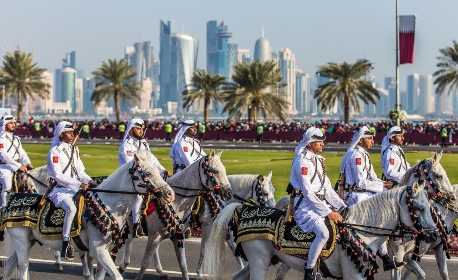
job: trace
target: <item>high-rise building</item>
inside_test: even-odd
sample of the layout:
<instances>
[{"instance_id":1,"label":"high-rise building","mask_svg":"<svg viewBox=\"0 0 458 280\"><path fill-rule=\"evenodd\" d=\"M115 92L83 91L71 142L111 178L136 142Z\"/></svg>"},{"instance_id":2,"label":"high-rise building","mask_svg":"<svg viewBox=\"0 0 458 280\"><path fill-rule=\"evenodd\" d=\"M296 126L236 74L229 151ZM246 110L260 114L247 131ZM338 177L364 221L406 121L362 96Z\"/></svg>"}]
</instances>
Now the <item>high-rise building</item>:
<instances>
[{"instance_id":1,"label":"high-rise building","mask_svg":"<svg viewBox=\"0 0 458 280\"><path fill-rule=\"evenodd\" d=\"M91 97L93 92L95 88L95 81L92 81L91 78L84 78L83 81L83 110L88 114L92 114L96 111L94 111L94 105L92 100L91 102Z\"/></svg>"},{"instance_id":2,"label":"high-rise building","mask_svg":"<svg viewBox=\"0 0 458 280\"><path fill-rule=\"evenodd\" d=\"M182 98L182 92L187 89L187 85L190 84L191 78L196 69L197 64L198 44L198 39L186 34L172 32L172 25L170 21L166 25L162 20L160 23L161 44L160 51L160 98L159 103L162 109L170 113L167 109L176 108L177 113L181 113L183 101ZM169 106L167 102L177 102L176 106Z\"/></svg>"},{"instance_id":3,"label":"high-rise building","mask_svg":"<svg viewBox=\"0 0 458 280\"><path fill-rule=\"evenodd\" d=\"M140 95L140 102L139 106L140 110L145 111L149 111L147 110L152 109L152 104L151 99L153 91L153 81L149 78L142 80L142 89Z\"/></svg>"},{"instance_id":4,"label":"high-rise building","mask_svg":"<svg viewBox=\"0 0 458 280\"><path fill-rule=\"evenodd\" d=\"M396 78L394 77L385 77L384 80L384 89L388 90L389 98L389 110L394 109L396 106Z\"/></svg>"},{"instance_id":5,"label":"high-rise building","mask_svg":"<svg viewBox=\"0 0 458 280\"><path fill-rule=\"evenodd\" d=\"M414 73L407 76L407 103L405 107L407 109L405 109L408 114L417 114L418 112L419 89L419 75Z\"/></svg>"},{"instance_id":6,"label":"high-rise building","mask_svg":"<svg viewBox=\"0 0 458 280\"><path fill-rule=\"evenodd\" d=\"M305 73L302 69L296 68L296 105L298 112L298 114L302 115L306 115L310 114L311 102L312 98L310 90L310 80L309 75Z\"/></svg>"},{"instance_id":7,"label":"high-rise building","mask_svg":"<svg viewBox=\"0 0 458 280\"><path fill-rule=\"evenodd\" d=\"M134 80L139 82L144 79L148 78L152 79L152 74L153 68L152 70L153 60L153 47L151 47L149 40L144 42L140 42L134 43L134 46L126 47L125 50L125 57L129 64L135 69L136 75Z\"/></svg>"},{"instance_id":8,"label":"high-rise building","mask_svg":"<svg viewBox=\"0 0 458 280\"><path fill-rule=\"evenodd\" d=\"M207 23L206 52L207 52L206 59L206 71L214 74L217 73L218 65L217 55L218 47L218 26L217 21L208 21Z\"/></svg>"},{"instance_id":9,"label":"high-rise building","mask_svg":"<svg viewBox=\"0 0 458 280\"><path fill-rule=\"evenodd\" d=\"M272 60L272 53L270 43L264 36L264 32L262 32L262 37L257 40L255 44L254 55L254 60L259 60L260 62L264 62L270 60Z\"/></svg>"},{"instance_id":10,"label":"high-rise building","mask_svg":"<svg viewBox=\"0 0 458 280\"><path fill-rule=\"evenodd\" d=\"M69 101L70 103L71 112L75 112L76 107L75 106L75 97L76 91L75 93L76 87L76 70L69 67L62 69L61 75L62 95L62 101L60 102L65 102Z\"/></svg>"},{"instance_id":11,"label":"high-rise building","mask_svg":"<svg viewBox=\"0 0 458 280\"><path fill-rule=\"evenodd\" d=\"M294 115L298 113L296 102L296 65L295 56L289 48L281 48L278 54L278 66L281 72L282 78L282 82L286 84L284 90L286 97L285 99L289 102L288 111L289 114Z\"/></svg>"},{"instance_id":12,"label":"high-rise building","mask_svg":"<svg viewBox=\"0 0 458 280\"><path fill-rule=\"evenodd\" d=\"M228 26L222 21L218 26L216 21L208 21L207 24L207 72L211 72L214 74L219 74L226 77L230 78L233 73L232 67L237 63L238 53L238 45L229 43L229 39L233 36L228 30Z\"/></svg>"},{"instance_id":13,"label":"high-rise building","mask_svg":"<svg viewBox=\"0 0 458 280\"><path fill-rule=\"evenodd\" d=\"M387 116L392 107L390 107L390 95L389 90L382 88L377 88L378 92L380 96L380 98L377 102L375 108L375 115L382 117L383 116Z\"/></svg>"},{"instance_id":14,"label":"high-rise building","mask_svg":"<svg viewBox=\"0 0 458 280\"><path fill-rule=\"evenodd\" d=\"M237 61L238 63L247 61L246 62L250 64L251 64L252 59L251 58L250 50L248 49L238 49Z\"/></svg>"},{"instance_id":15,"label":"high-rise building","mask_svg":"<svg viewBox=\"0 0 458 280\"><path fill-rule=\"evenodd\" d=\"M74 51L71 52L66 54L65 58L62 61L63 66L61 67L65 68L69 67L75 69L76 69L76 52Z\"/></svg>"},{"instance_id":16,"label":"high-rise building","mask_svg":"<svg viewBox=\"0 0 458 280\"><path fill-rule=\"evenodd\" d=\"M44 113L49 113L48 110L52 107L53 99L54 88L52 87L53 83L53 74L45 70L40 76L40 81L49 85L48 89L49 93L46 98L39 97L36 93L32 93L33 98L28 98L26 102L24 107L24 111L25 115L37 113L39 112Z\"/></svg>"},{"instance_id":17,"label":"high-rise building","mask_svg":"<svg viewBox=\"0 0 458 280\"><path fill-rule=\"evenodd\" d=\"M78 78L76 79L75 80L75 99L74 112L77 113L82 113L83 111L83 92L84 94L83 85L83 79Z\"/></svg>"},{"instance_id":18,"label":"high-rise building","mask_svg":"<svg viewBox=\"0 0 458 280\"><path fill-rule=\"evenodd\" d=\"M62 68L60 69L56 69L55 72L54 82L55 82L54 88L56 89L54 93L54 102L65 102L62 90L62 70L66 68L70 68L75 69L76 73L76 77L81 78L85 77L84 76L84 71L81 69L77 69L76 66L76 53L77 52L73 51L71 52L66 54L64 58L62 60Z\"/></svg>"},{"instance_id":19,"label":"high-rise building","mask_svg":"<svg viewBox=\"0 0 458 280\"><path fill-rule=\"evenodd\" d=\"M432 91L432 76L430 75L420 75L419 78L419 99L422 102L418 102L418 114L422 115L423 116L427 114L433 113L435 108L434 103L434 97Z\"/></svg>"}]
</instances>

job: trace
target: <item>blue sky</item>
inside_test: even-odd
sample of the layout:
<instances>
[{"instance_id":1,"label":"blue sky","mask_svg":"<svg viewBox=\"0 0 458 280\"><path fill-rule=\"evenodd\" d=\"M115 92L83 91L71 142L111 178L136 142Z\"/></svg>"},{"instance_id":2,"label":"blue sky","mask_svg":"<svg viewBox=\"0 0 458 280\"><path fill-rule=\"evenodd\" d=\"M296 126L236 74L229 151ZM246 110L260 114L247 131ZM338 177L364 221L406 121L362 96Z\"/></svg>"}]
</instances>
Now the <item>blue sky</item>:
<instances>
[{"instance_id":1,"label":"blue sky","mask_svg":"<svg viewBox=\"0 0 458 280\"><path fill-rule=\"evenodd\" d=\"M158 58L159 40L159 20L174 20L179 30L200 39L199 48L198 68L205 68L206 21L224 19L233 35L229 42L238 43L239 48L248 48L253 52L255 42L261 35L261 29L264 25L265 37L270 41L273 51L288 46L296 56L296 65L310 74L316 73L316 66L332 62L353 62L360 58L367 58L375 64L373 74L381 84L383 76L395 76L395 0L286 0L282 1L264 0L233 0L229 1L209 0L182 1L177 0L122 1L116 0L42 1L0 0L0 56L20 45L22 51L33 52L38 65L52 71L61 67L61 61L67 52L75 50L77 54L77 68L83 69L86 77L99 66L103 60L123 58L124 47L139 41L151 41L154 48L154 56ZM458 22L458 0L399 0L399 14L404 15L417 14L415 57L414 65L401 65L401 88L405 88L405 75L412 73L431 74L436 70L436 58L439 54L438 49L451 45L453 40L458 38L457 32Z\"/></svg>"}]
</instances>

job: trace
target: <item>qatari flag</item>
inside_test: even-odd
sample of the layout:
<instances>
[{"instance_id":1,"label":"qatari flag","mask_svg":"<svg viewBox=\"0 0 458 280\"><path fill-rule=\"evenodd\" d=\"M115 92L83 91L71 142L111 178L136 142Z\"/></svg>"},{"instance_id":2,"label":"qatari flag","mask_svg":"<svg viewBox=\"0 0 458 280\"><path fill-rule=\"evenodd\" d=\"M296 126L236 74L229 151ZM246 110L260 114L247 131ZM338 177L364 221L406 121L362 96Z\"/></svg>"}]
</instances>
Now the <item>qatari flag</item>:
<instances>
[{"instance_id":1,"label":"qatari flag","mask_svg":"<svg viewBox=\"0 0 458 280\"><path fill-rule=\"evenodd\" d=\"M414 61L414 43L415 27L416 15L410 15L408 16L400 16L399 25L399 38L400 60L400 64L413 63Z\"/></svg>"}]
</instances>

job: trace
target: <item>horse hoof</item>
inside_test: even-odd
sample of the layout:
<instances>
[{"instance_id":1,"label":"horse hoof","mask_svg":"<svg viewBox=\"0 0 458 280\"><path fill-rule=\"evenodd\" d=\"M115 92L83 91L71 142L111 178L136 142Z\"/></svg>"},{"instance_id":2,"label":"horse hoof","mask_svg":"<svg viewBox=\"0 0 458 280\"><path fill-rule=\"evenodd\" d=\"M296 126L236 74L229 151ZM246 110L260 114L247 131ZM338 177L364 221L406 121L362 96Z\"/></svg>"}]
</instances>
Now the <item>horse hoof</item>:
<instances>
[{"instance_id":1,"label":"horse hoof","mask_svg":"<svg viewBox=\"0 0 458 280\"><path fill-rule=\"evenodd\" d=\"M118 270L120 274L123 274L125 271L125 269L120 266Z\"/></svg>"},{"instance_id":2,"label":"horse hoof","mask_svg":"<svg viewBox=\"0 0 458 280\"><path fill-rule=\"evenodd\" d=\"M54 264L56 269L60 271L63 271L63 267L61 263L56 263Z\"/></svg>"},{"instance_id":3,"label":"horse hoof","mask_svg":"<svg viewBox=\"0 0 458 280\"><path fill-rule=\"evenodd\" d=\"M160 279L170 279L168 275L166 274L162 274L164 275L160 275Z\"/></svg>"}]
</instances>

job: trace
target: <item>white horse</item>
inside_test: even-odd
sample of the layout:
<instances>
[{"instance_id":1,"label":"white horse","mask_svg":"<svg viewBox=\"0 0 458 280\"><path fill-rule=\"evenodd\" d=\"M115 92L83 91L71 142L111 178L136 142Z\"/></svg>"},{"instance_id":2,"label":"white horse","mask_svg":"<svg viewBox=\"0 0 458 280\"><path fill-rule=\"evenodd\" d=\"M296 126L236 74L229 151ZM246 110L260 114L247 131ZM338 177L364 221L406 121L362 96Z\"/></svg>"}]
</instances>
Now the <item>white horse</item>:
<instances>
[{"instance_id":1,"label":"white horse","mask_svg":"<svg viewBox=\"0 0 458 280\"><path fill-rule=\"evenodd\" d=\"M180 172L166 180L175 191L176 197L175 201L170 204L179 221L175 220L177 226L179 226L182 233L186 231L193 204L198 196L203 192L209 193L210 195L217 194L224 200L228 200L232 197L230 185L226 174L226 170L220 158L221 153L217 154L213 150L210 155L195 162ZM161 241L169 237L173 242L183 279L189 279L184 246L179 247L179 242L182 242L183 235L171 235L171 227L165 227L159 215L156 210L154 213L146 217L147 225L148 239L140 270L136 278L141 280L154 255L155 267L161 278L167 278L167 275L162 268L158 254L157 249ZM129 235L129 239L126 241L124 254L119 269L121 273L125 271L130 262L131 249L133 236Z\"/></svg>"},{"instance_id":2,"label":"white horse","mask_svg":"<svg viewBox=\"0 0 458 280\"><path fill-rule=\"evenodd\" d=\"M345 222L349 224L359 224L365 232L351 229L351 233L356 233L363 242L369 247L372 252L376 252L385 240L387 236L378 236L379 231L374 231L369 227L376 227L393 230L401 221L412 230L416 230L411 218L411 210L419 217L424 230L428 232L427 238L431 243L437 239L437 232L430 234L429 230L436 230L430 214L428 201L423 190L423 186L419 187L416 182L413 188L404 187L380 194L358 204L349 207ZM282 262L299 271L304 271L305 261L300 258L282 253L275 248L270 240L255 240L241 241L249 265L233 275L231 279L248 279L257 280L265 279L267 270L273 256L277 256ZM231 204L225 208L214 222L212 228L211 237L205 253L204 270L210 277L217 278L221 268L224 264L220 262L224 253L224 243L228 228L228 224L231 219L237 204ZM331 274L346 279L365 279L362 273L359 273L354 263L347 254L347 250L342 249L342 246L336 246L335 250L328 259L324 260ZM412 206L409 210L406 201L406 197L409 192L413 199Z\"/></svg>"},{"instance_id":3,"label":"white horse","mask_svg":"<svg viewBox=\"0 0 458 280\"><path fill-rule=\"evenodd\" d=\"M402 279L406 279L412 271L417 277L417 279L426 279L426 275L417 262L413 260L411 252L414 250L415 244L415 240L407 240L401 244L395 243L392 244L388 247L398 254L398 258L402 259L406 262L404 275L402 275ZM445 280L449 279L446 260L447 258L446 253L443 249L442 241L440 240L434 243L430 243L420 242L419 253L421 256L426 253L429 249L433 249L441 278ZM451 206L445 205L441 202L437 203L434 202L442 217L445 225L448 230L446 238L448 240L451 234L451 231L454 225L454 221L458 218L458 202L456 202ZM451 186L453 187L457 196L458 196L458 184L456 184ZM399 277L399 274L394 277Z\"/></svg>"},{"instance_id":4,"label":"white horse","mask_svg":"<svg viewBox=\"0 0 458 280\"><path fill-rule=\"evenodd\" d=\"M151 191L155 188L173 197L173 191L170 187L162 178L158 170L151 162L149 152L140 152L134 156L134 161L126 164L118 169L95 190L91 191L93 197L96 193L106 207L103 215L121 228L124 224L128 214L137 195L147 191ZM29 227L8 227L5 242L12 242L15 251L7 261L4 271L4 279L11 279L13 273L16 267L18 268L18 277L22 280L29 279L28 271L30 250L36 241L55 250L59 250L62 246L62 240L50 240L42 238L37 230ZM110 249L114 247L112 236L117 231L111 231L105 236L91 223L87 223L87 228L82 229L80 233L80 237L85 247L89 249L89 255L96 259L99 265L109 272L112 279L122 279L121 274L117 270L110 256ZM95 204L99 204L96 200L92 200ZM74 248L79 251L78 246ZM111 213L111 219L108 217Z\"/></svg>"},{"instance_id":5,"label":"white horse","mask_svg":"<svg viewBox=\"0 0 458 280\"><path fill-rule=\"evenodd\" d=\"M229 175L228 178L232 188L233 193L233 197L231 200L223 202L224 207L232 203L254 199L255 203L259 206L275 207L275 199L274 195L275 191L271 183L272 171L267 176L246 174L234 175ZM201 223L202 232L201 241L200 255L196 270L197 274L197 279L204 279L204 275L202 273L202 261L203 263L205 249L207 245L207 241L210 236L211 226L216 216L212 214L205 200L199 212L199 220ZM232 237L227 242L227 243L234 253L236 247ZM241 257L236 257L239 269L243 269L244 266Z\"/></svg>"},{"instance_id":6,"label":"white horse","mask_svg":"<svg viewBox=\"0 0 458 280\"><path fill-rule=\"evenodd\" d=\"M448 197L453 200L456 196L453 188L444 169L440 163L442 152L437 153L435 152L431 158L418 162L408 170L406 171L400 184L400 186L412 186L414 182L423 181L429 181L435 185L438 191L442 192L444 196ZM290 268L284 263L277 268L276 280L283 280ZM277 202L276 208L281 209L286 206L289 199L289 197L284 197ZM434 195L435 191L431 186L427 191L429 194ZM403 258L398 256L403 253L394 251L394 255L401 259ZM390 241L390 245L396 242Z\"/></svg>"}]
</instances>

